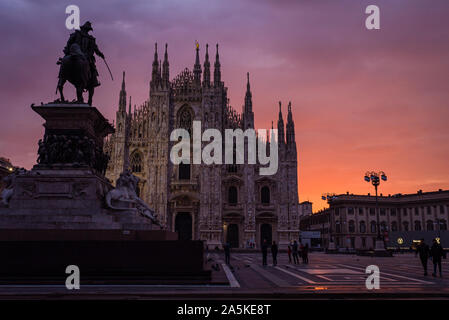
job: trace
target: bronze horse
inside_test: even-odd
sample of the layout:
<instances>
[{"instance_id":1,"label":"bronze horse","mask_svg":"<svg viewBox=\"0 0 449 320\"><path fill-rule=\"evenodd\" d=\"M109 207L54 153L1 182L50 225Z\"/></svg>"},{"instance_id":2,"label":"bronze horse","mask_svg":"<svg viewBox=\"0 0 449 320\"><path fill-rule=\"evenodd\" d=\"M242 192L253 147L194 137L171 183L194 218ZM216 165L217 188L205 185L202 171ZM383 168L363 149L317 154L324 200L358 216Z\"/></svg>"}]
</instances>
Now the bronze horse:
<instances>
[{"instance_id":1,"label":"bronze horse","mask_svg":"<svg viewBox=\"0 0 449 320\"><path fill-rule=\"evenodd\" d=\"M68 81L76 87L77 103L84 103L83 96L84 90L89 92L88 104L92 106L92 99L94 92L94 87L89 85L91 75L91 71L88 59L81 50L78 44L75 43L70 46L70 53L62 58L59 58L58 64L60 65L59 80L57 88L60 94L60 98L61 102L66 102L63 94L63 90L65 82Z\"/></svg>"}]
</instances>

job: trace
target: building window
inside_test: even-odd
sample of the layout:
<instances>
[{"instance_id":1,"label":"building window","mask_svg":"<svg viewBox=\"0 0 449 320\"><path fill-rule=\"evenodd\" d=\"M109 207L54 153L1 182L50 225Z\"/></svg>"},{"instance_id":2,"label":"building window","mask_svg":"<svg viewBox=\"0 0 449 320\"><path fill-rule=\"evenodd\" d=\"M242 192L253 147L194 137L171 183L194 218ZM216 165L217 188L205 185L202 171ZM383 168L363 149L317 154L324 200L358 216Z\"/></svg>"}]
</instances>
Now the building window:
<instances>
[{"instance_id":1,"label":"building window","mask_svg":"<svg viewBox=\"0 0 449 320\"><path fill-rule=\"evenodd\" d=\"M361 238L362 243L362 247L365 248L366 248L366 238L364 237Z\"/></svg>"},{"instance_id":2,"label":"building window","mask_svg":"<svg viewBox=\"0 0 449 320\"><path fill-rule=\"evenodd\" d=\"M431 220L427 220L426 225L427 232L428 231L433 231L434 229L433 221Z\"/></svg>"},{"instance_id":3,"label":"building window","mask_svg":"<svg viewBox=\"0 0 449 320\"><path fill-rule=\"evenodd\" d=\"M431 213L431 207L426 207L426 211L429 216Z\"/></svg>"},{"instance_id":4,"label":"building window","mask_svg":"<svg viewBox=\"0 0 449 320\"><path fill-rule=\"evenodd\" d=\"M375 233L376 231L376 223L375 221L371 221L370 228L371 233Z\"/></svg>"},{"instance_id":5,"label":"building window","mask_svg":"<svg viewBox=\"0 0 449 320\"><path fill-rule=\"evenodd\" d=\"M419 208L417 207L415 207L414 211L415 209L415 216L418 216L419 214Z\"/></svg>"},{"instance_id":6,"label":"building window","mask_svg":"<svg viewBox=\"0 0 449 320\"><path fill-rule=\"evenodd\" d=\"M350 230L347 230L351 233L354 233L355 231L355 224L354 220L350 220L349 223L348 229Z\"/></svg>"},{"instance_id":7,"label":"building window","mask_svg":"<svg viewBox=\"0 0 449 320\"><path fill-rule=\"evenodd\" d=\"M358 209L359 215L363 215L364 213L363 208L360 208Z\"/></svg>"},{"instance_id":8,"label":"building window","mask_svg":"<svg viewBox=\"0 0 449 320\"><path fill-rule=\"evenodd\" d=\"M132 172L138 173L142 172L142 158L139 152L134 152L131 156L131 162L130 160L131 168Z\"/></svg>"},{"instance_id":9,"label":"building window","mask_svg":"<svg viewBox=\"0 0 449 320\"><path fill-rule=\"evenodd\" d=\"M396 216L396 208L392 208L390 211L390 216Z\"/></svg>"},{"instance_id":10,"label":"building window","mask_svg":"<svg viewBox=\"0 0 449 320\"><path fill-rule=\"evenodd\" d=\"M391 224L391 231L394 232L398 231L398 225L396 221L393 221Z\"/></svg>"},{"instance_id":11,"label":"building window","mask_svg":"<svg viewBox=\"0 0 449 320\"><path fill-rule=\"evenodd\" d=\"M360 221L359 226L360 233L365 233L366 231L366 226L365 221Z\"/></svg>"},{"instance_id":12,"label":"building window","mask_svg":"<svg viewBox=\"0 0 449 320\"><path fill-rule=\"evenodd\" d=\"M407 216L408 215L408 211L407 208L402 209L403 211L403 216Z\"/></svg>"},{"instance_id":13,"label":"building window","mask_svg":"<svg viewBox=\"0 0 449 320\"><path fill-rule=\"evenodd\" d=\"M445 230L443 231L447 230L447 225L446 220L443 219L439 220L440 231L441 230Z\"/></svg>"},{"instance_id":14,"label":"building window","mask_svg":"<svg viewBox=\"0 0 449 320\"><path fill-rule=\"evenodd\" d=\"M417 231L421 231L422 227L421 226L421 222L417 220L416 222L415 220L414 226L414 230Z\"/></svg>"},{"instance_id":15,"label":"building window","mask_svg":"<svg viewBox=\"0 0 449 320\"><path fill-rule=\"evenodd\" d=\"M340 211L339 208L335 208L334 211L335 209L335 216L339 216Z\"/></svg>"},{"instance_id":16,"label":"building window","mask_svg":"<svg viewBox=\"0 0 449 320\"><path fill-rule=\"evenodd\" d=\"M354 213L354 208L350 207L349 209L348 207L348 213L349 215L353 215Z\"/></svg>"},{"instance_id":17,"label":"building window","mask_svg":"<svg viewBox=\"0 0 449 320\"><path fill-rule=\"evenodd\" d=\"M337 233L341 233L341 225L339 221L336 221L336 231Z\"/></svg>"},{"instance_id":18,"label":"building window","mask_svg":"<svg viewBox=\"0 0 449 320\"><path fill-rule=\"evenodd\" d=\"M440 214L444 214L445 213L444 206L442 205L440 205Z\"/></svg>"},{"instance_id":19,"label":"building window","mask_svg":"<svg viewBox=\"0 0 449 320\"><path fill-rule=\"evenodd\" d=\"M381 208L380 210L380 214L381 216L385 216L386 214L386 209L385 208Z\"/></svg>"},{"instance_id":20,"label":"building window","mask_svg":"<svg viewBox=\"0 0 449 320\"><path fill-rule=\"evenodd\" d=\"M186 164L183 162L182 161L179 165L179 180L190 180L190 164Z\"/></svg>"},{"instance_id":21,"label":"building window","mask_svg":"<svg viewBox=\"0 0 449 320\"><path fill-rule=\"evenodd\" d=\"M375 215L375 208L370 208L369 211L370 215L373 216Z\"/></svg>"},{"instance_id":22,"label":"building window","mask_svg":"<svg viewBox=\"0 0 449 320\"><path fill-rule=\"evenodd\" d=\"M261 203L265 204L269 204L270 202L270 188L269 190L268 186L263 186L261 190Z\"/></svg>"},{"instance_id":23,"label":"building window","mask_svg":"<svg viewBox=\"0 0 449 320\"><path fill-rule=\"evenodd\" d=\"M406 221L404 221L403 224L403 231L409 231L409 223Z\"/></svg>"},{"instance_id":24,"label":"building window","mask_svg":"<svg viewBox=\"0 0 449 320\"><path fill-rule=\"evenodd\" d=\"M237 188L234 186L230 186L228 190L228 202L231 204L237 204L238 200L238 195Z\"/></svg>"}]
</instances>

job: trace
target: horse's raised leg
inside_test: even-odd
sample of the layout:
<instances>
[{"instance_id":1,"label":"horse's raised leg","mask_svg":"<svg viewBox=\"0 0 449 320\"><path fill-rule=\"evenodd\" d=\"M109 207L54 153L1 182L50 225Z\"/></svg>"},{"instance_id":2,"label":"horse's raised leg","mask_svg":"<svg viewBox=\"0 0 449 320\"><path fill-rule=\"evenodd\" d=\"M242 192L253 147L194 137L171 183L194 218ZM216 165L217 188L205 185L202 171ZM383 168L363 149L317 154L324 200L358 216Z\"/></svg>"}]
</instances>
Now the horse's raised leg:
<instances>
[{"instance_id":1,"label":"horse's raised leg","mask_svg":"<svg viewBox=\"0 0 449 320\"><path fill-rule=\"evenodd\" d=\"M80 103L84 103L83 96L83 89L80 87L76 87L77 98L77 102Z\"/></svg>"},{"instance_id":2,"label":"horse's raised leg","mask_svg":"<svg viewBox=\"0 0 449 320\"><path fill-rule=\"evenodd\" d=\"M91 87L91 89L90 87L88 91L89 93L88 103L91 107L92 105L92 100L94 93L94 87Z\"/></svg>"}]
</instances>

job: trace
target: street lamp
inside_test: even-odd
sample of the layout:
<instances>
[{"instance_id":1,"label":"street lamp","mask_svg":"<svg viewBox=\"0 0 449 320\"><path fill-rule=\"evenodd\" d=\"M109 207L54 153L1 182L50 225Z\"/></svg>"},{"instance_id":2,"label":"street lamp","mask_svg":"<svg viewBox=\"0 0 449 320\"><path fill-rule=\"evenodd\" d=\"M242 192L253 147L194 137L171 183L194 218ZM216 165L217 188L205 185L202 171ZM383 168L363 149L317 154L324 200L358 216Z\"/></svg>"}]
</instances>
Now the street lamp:
<instances>
[{"instance_id":1,"label":"street lamp","mask_svg":"<svg viewBox=\"0 0 449 320\"><path fill-rule=\"evenodd\" d=\"M378 187L380 184L381 180L383 181L387 181L387 177L385 173L382 171L377 172L373 171L367 171L364 177L364 180L369 183L371 182L375 189L376 212L377 224L377 239L375 249L377 251L381 251L385 250L385 245L383 237L381 237L380 228L379 206L378 205Z\"/></svg>"}]
</instances>

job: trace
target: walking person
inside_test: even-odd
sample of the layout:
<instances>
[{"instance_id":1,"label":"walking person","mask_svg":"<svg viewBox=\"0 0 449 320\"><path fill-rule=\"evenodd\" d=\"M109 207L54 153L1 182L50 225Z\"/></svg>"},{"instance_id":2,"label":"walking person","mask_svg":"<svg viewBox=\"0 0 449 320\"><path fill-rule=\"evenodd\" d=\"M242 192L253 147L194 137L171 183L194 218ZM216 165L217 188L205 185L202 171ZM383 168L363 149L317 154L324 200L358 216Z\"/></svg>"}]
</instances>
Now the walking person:
<instances>
[{"instance_id":1,"label":"walking person","mask_svg":"<svg viewBox=\"0 0 449 320\"><path fill-rule=\"evenodd\" d=\"M292 252L291 243L289 243L287 250L288 255L289 263L292 263L292 259L291 255L292 257Z\"/></svg>"},{"instance_id":2,"label":"walking person","mask_svg":"<svg viewBox=\"0 0 449 320\"><path fill-rule=\"evenodd\" d=\"M306 245L303 247L302 252L302 256L303 262L304 264L308 264L308 255L309 247L307 242Z\"/></svg>"},{"instance_id":3,"label":"walking person","mask_svg":"<svg viewBox=\"0 0 449 320\"><path fill-rule=\"evenodd\" d=\"M416 254L419 254L419 257L424 270L424 276L427 276L427 261L430 255L430 250L428 245L426 243L425 245L424 239L421 239L420 243L417 247L417 251Z\"/></svg>"},{"instance_id":4,"label":"walking person","mask_svg":"<svg viewBox=\"0 0 449 320\"><path fill-rule=\"evenodd\" d=\"M298 244L296 240L295 240L293 244L292 251L293 258L294 264L299 264L298 253Z\"/></svg>"},{"instance_id":5,"label":"walking person","mask_svg":"<svg viewBox=\"0 0 449 320\"><path fill-rule=\"evenodd\" d=\"M273 241L271 248L272 257L273 261L273 266L276 266L277 264L278 245L277 245L275 241Z\"/></svg>"},{"instance_id":6,"label":"walking person","mask_svg":"<svg viewBox=\"0 0 449 320\"><path fill-rule=\"evenodd\" d=\"M444 251L442 247L435 238L433 242L432 246L430 250L430 254L433 262L433 271L432 276L436 277L436 271L438 265L439 273L440 277L442 277L442 258L444 255Z\"/></svg>"},{"instance_id":7,"label":"walking person","mask_svg":"<svg viewBox=\"0 0 449 320\"><path fill-rule=\"evenodd\" d=\"M225 262L228 266L230 263L230 246L229 242L226 242L224 245L225 261Z\"/></svg>"},{"instance_id":8,"label":"walking person","mask_svg":"<svg viewBox=\"0 0 449 320\"><path fill-rule=\"evenodd\" d=\"M267 264L267 256L268 246L267 241L268 240L264 239L262 245L262 249L261 247L262 251L263 261L263 266L266 266Z\"/></svg>"}]
</instances>

